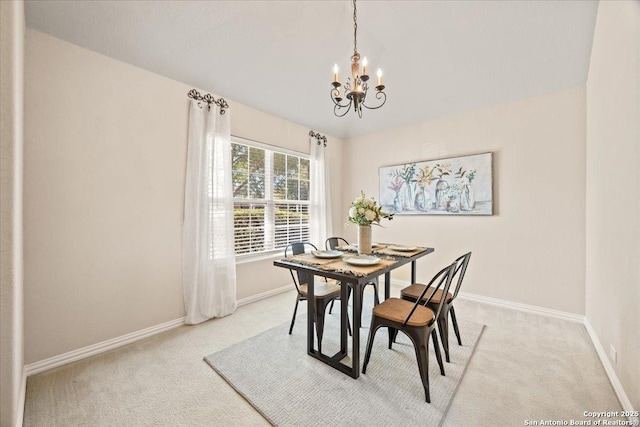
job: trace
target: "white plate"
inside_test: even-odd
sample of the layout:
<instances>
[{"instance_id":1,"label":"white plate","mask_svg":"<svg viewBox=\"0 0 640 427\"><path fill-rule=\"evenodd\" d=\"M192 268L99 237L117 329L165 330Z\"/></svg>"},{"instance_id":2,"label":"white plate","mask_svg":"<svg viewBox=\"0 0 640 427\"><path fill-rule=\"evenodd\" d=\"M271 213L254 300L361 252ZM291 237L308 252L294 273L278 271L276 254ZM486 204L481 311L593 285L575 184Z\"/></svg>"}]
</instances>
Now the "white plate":
<instances>
[{"instance_id":1,"label":"white plate","mask_svg":"<svg viewBox=\"0 0 640 427\"><path fill-rule=\"evenodd\" d=\"M342 251L334 250L327 250L325 251L312 251L311 254L316 257L318 258L329 259L337 258L341 257L344 253Z\"/></svg>"},{"instance_id":2,"label":"white plate","mask_svg":"<svg viewBox=\"0 0 640 427\"><path fill-rule=\"evenodd\" d=\"M379 258L374 256L364 255L355 256L347 257L343 259L346 263L353 265L360 266L369 266L378 264L382 260Z\"/></svg>"},{"instance_id":3,"label":"white plate","mask_svg":"<svg viewBox=\"0 0 640 427\"><path fill-rule=\"evenodd\" d=\"M397 251L404 251L408 252L410 251L414 251L418 249L418 247L412 246L400 246L392 245L388 247L389 249Z\"/></svg>"}]
</instances>

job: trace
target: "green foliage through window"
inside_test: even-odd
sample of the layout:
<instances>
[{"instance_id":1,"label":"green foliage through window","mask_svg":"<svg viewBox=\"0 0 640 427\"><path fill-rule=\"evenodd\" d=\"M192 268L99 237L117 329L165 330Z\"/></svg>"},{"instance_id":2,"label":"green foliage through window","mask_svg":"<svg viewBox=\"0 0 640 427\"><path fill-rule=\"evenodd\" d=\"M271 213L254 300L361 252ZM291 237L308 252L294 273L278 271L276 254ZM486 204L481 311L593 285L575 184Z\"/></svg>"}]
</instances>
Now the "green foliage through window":
<instances>
[{"instance_id":1,"label":"green foliage through window","mask_svg":"<svg viewBox=\"0 0 640 427\"><path fill-rule=\"evenodd\" d=\"M309 159L285 153L253 146L237 141L232 141L232 177L234 196L234 227L236 254L244 254L262 252L285 247L291 242L309 240L309 172L310 166Z\"/></svg>"}]
</instances>

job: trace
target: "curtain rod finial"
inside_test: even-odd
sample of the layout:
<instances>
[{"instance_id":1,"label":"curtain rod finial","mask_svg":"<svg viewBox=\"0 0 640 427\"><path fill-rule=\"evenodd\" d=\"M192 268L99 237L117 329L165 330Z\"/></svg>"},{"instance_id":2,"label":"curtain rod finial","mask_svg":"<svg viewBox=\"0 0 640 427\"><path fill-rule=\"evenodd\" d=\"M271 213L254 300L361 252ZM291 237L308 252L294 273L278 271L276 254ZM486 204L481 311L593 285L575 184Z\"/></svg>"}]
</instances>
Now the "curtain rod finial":
<instances>
[{"instance_id":1,"label":"curtain rod finial","mask_svg":"<svg viewBox=\"0 0 640 427\"><path fill-rule=\"evenodd\" d=\"M310 137L315 138L316 138L318 146L319 145L321 144L322 141L324 147L327 147L327 138L319 133L317 133L312 130L310 130L309 135Z\"/></svg>"},{"instance_id":2,"label":"curtain rod finial","mask_svg":"<svg viewBox=\"0 0 640 427\"><path fill-rule=\"evenodd\" d=\"M188 97L197 101L202 101L206 102L209 109L211 108L211 104L214 104L220 107L220 113L221 115L225 114L225 110L229 108L228 102L223 98L216 99L210 94L205 94L203 97L196 89L191 89L188 93Z\"/></svg>"}]
</instances>

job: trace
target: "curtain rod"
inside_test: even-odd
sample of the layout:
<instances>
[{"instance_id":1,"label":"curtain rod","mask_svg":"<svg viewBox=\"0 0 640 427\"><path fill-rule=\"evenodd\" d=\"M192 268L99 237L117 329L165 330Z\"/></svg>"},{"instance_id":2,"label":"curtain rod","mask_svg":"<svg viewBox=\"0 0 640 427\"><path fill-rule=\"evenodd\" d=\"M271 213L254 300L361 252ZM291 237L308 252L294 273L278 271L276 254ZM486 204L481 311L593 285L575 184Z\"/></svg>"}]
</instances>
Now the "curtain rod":
<instances>
[{"instance_id":1,"label":"curtain rod","mask_svg":"<svg viewBox=\"0 0 640 427\"><path fill-rule=\"evenodd\" d=\"M193 89L188 92L188 97L197 101L202 101L206 102L209 109L210 109L212 103L221 108L220 114L225 114L225 109L229 108L228 104L224 98L220 98L216 100L211 94L205 94L203 97L197 90Z\"/></svg>"},{"instance_id":2,"label":"curtain rod","mask_svg":"<svg viewBox=\"0 0 640 427\"><path fill-rule=\"evenodd\" d=\"M319 133L317 133L312 130L309 132L309 136L317 139L317 144L320 145L322 141L323 142L323 146L326 147L327 147L327 138Z\"/></svg>"}]
</instances>

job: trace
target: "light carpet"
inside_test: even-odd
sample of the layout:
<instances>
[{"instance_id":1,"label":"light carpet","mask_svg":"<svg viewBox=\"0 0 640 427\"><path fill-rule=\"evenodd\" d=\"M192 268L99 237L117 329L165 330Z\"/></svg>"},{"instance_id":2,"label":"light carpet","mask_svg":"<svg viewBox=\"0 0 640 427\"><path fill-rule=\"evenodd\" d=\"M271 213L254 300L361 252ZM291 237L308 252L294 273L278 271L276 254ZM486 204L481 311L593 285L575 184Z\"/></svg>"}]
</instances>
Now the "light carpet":
<instances>
[{"instance_id":1,"label":"light carpet","mask_svg":"<svg viewBox=\"0 0 640 427\"><path fill-rule=\"evenodd\" d=\"M306 316L298 316L292 336L288 334L289 323L284 323L256 336L205 357L205 361L272 424L279 426L391 426L410 425L437 426L441 425L483 329L483 325L466 321L459 322L464 346L458 345L451 329L450 347L451 363L445 363L445 376L441 376L433 348L430 341L429 372L431 403L426 403L413 346L408 337L400 333L392 350L387 349L388 335L385 327L378 330L367 372L356 380L330 367L306 354ZM327 314L323 342L323 354L334 354L339 348L339 317L336 310L333 315ZM368 310L364 309L362 322L366 327L361 328L361 367L364 356L369 329Z\"/></svg>"}]
</instances>

